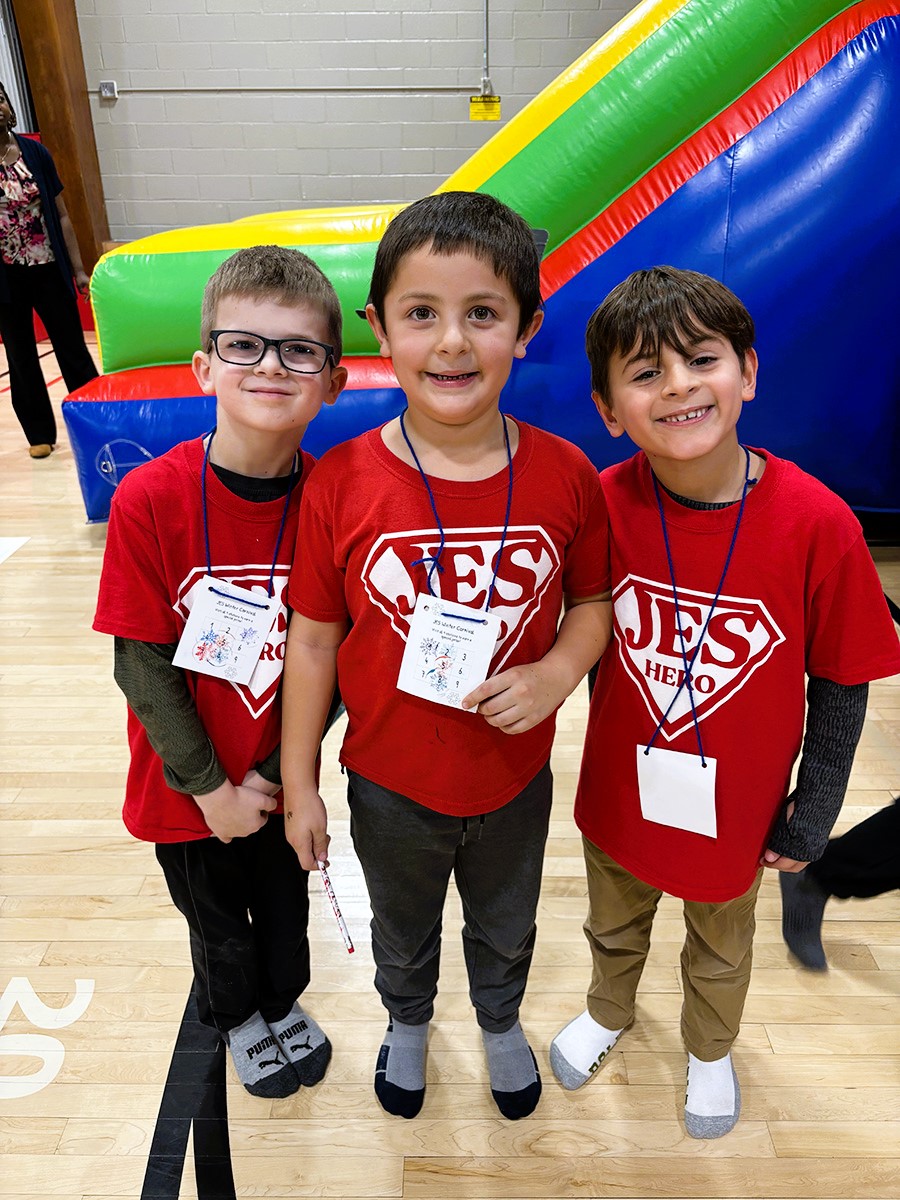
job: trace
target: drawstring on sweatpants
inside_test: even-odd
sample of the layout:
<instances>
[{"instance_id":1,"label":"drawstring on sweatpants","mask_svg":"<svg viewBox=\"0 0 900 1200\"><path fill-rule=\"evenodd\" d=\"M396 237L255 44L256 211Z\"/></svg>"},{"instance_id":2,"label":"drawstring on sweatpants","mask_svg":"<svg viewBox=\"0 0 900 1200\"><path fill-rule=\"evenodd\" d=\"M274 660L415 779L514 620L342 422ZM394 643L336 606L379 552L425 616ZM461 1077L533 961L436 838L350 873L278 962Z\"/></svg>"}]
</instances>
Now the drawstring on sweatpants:
<instances>
[{"instance_id":1,"label":"drawstring on sweatpants","mask_svg":"<svg viewBox=\"0 0 900 1200\"><path fill-rule=\"evenodd\" d=\"M465 845L467 840L469 825L469 818L465 817L462 820L462 832L461 845ZM475 840L480 842L482 835L486 814L481 814L478 818L477 836Z\"/></svg>"}]
</instances>

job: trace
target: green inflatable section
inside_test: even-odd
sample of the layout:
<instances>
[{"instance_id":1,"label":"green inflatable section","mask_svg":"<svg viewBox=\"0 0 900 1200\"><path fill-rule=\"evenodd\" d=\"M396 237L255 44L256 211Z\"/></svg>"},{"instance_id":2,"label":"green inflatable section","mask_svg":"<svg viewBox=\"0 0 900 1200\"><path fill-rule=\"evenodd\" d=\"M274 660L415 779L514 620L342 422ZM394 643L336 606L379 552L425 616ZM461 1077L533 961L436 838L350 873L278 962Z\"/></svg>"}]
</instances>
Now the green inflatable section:
<instances>
[{"instance_id":1,"label":"green inflatable section","mask_svg":"<svg viewBox=\"0 0 900 1200\"><path fill-rule=\"evenodd\" d=\"M850 5L839 0L784 0L762 4L758 0L690 0L481 184L478 189L501 197L536 226L549 229L551 251L591 221L654 166L741 95L827 21ZM104 371L187 362L197 347L200 302L205 282L218 265L247 239L247 221L198 230L198 243L210 245L212 232L222 231L221 248L170 253L171 235L156 235L103 257L92 278L92 294ZM366 300L377 240L304 244L290 221L268 217L265 236L255 238L297 247L315 259L334 284L343 305L345 354L373 354L378 349L366 324L354 315ZM542 102L540 96L511 122L533 123ZM189 241L190 230L182 230L178 240ZM491 155L490 142L477 156ZM589 54L578 69L589 70Z\"/></svg>"},{"instance_id":2,"label":"green inflatable section","mask_svg":"<svg viewBox=\"0 0 900 1200\"><path fill-rule=\"evenodd\" d=\"M108 254L98 263L90 285L104 373L131 368L188 362L199 346L201 299L206 282L219 265L242 243L226 249L173 253L149 253L153 237L133 244L146 250L142 252ZM376 354L377 346L366 322L358 319L353 311L366 303L377 242L332 245L296 245L319 264L331 280L341 300L344 319L344 354ZM284 236L256 239L292 246L289 225Z\"/></svg>"},{"instance_id":3,"label":"green inflatable section","mask_svg":"<svg viewBox=\"0 0 900 1200\"><path fill-rule=\"evenodd\" d=\"M793 0L787 3L761 3L757 0L691 0L494 174L478 189L492 193L519 211L531 224L549 229L550 252L590 222L665 157L736 100L784 58L849 4L833 0Z\"/></svg>"}]
</instances>

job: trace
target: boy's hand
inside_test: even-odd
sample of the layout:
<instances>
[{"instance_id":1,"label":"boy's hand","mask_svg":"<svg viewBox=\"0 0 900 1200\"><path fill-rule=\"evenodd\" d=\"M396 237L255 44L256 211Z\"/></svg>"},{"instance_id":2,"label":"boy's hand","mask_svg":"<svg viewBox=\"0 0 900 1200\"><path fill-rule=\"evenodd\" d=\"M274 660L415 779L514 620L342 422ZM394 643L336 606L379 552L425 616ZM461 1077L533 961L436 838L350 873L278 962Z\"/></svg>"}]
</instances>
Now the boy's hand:
<instances>
[{"instance_id":1,"label":"boy's hand","mask_svg":"<svg viewBox=\"0 0 900 1200\"><path fill-rule=\"evenodd\" d=\"M290 803L285 802L285 830L288 841L297 854L301 865L307 871L318 870L318 862L322 861L327 868L329 864L327 854L330 838L327 832L327 813L325 805L318 793L314 791L298 796L296 792L292 795Z\"/></svg>"},{"instance_id":2,"label":"boy's hand","mask_svg":"<svg viewBox=\"0 0 900 1200\"><path fill-rule=\"evenodd\" d=\"M247 773L242 781L241 787L251 788L267 796L274 797L281 789L281 785L273 783L266 779L255 769L251 768Z\"/></svg>"},{"instance_id":3,"label":"boy's hand","mask_svg":"<svg viewBox=\"0 0 900 1200\"><path fill-rule=\"evenodd\" d=\"M544 659L536 663L521 665L503 672L485 681L462 700L463 710L475 710L486 719L489 724L509 734L517 734L525 732L543 721L561 705L569 693L567 685Z\"/></svg>"},{"instance_id":4,"label":"boy's hand","mask_svg":"<svg viewBox=\"0 0 900 1200\"><path fill-rule=\"evenodd\" d=\"M799 861L779 854L775 850L767 849L760 860L760 865L766 867L786 872L797 873L809 866L808 862Z\"/></svg>"},{"instance_id":5,"label":"boy's hand","mask_svg":"<svg viewBox=\"0 0 900 1200\"><path fill-rule=\"evenodd\" d=\"M243 786L236 786L227 781L211 792L193 797L213 835L225 844L236 838L248 836L261 828L268 818L268 813L276 808L275 800L256 789Z\"/></svg>"},{"instance_id":6,"label":"boy's hand","mask_svg":"<svg viewBox=\"0 0 900 1200\"><path fill-rule=\"evenodd\" d=\"M776 851L771 849L766 849L758 862L760 866L786 872L797 873L801 871L807 866L808 862L799 861L780 854ZM786 819L789 823L795 812L795 801L788 801L785 812Z\"/></svg>"}]
</instances>

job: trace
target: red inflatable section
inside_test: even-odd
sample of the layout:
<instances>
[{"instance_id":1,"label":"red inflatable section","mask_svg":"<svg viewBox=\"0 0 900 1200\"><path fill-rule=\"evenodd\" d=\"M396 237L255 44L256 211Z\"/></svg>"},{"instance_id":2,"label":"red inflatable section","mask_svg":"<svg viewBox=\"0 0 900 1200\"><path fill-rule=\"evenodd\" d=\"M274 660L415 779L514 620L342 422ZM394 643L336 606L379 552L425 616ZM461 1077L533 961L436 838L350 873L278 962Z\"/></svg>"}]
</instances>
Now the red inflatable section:
<instances>
[{"instance_id":1,"label":"red inflatable section","mask_svg":"<svg viewBox=\"0 0 900 1200\"><path fill-rule=\"evenodd\" d=\"M174 365L132 369L99 376L73 394L80 401L119 401L123 400L144 401L163 399L167 397L185 397L202 395L190 365L178 364ZM343 360L349 375L347 387L353 389L393 388L398 386L390 361L376 357L349 357Z\"/></svg>"}]
</instances>

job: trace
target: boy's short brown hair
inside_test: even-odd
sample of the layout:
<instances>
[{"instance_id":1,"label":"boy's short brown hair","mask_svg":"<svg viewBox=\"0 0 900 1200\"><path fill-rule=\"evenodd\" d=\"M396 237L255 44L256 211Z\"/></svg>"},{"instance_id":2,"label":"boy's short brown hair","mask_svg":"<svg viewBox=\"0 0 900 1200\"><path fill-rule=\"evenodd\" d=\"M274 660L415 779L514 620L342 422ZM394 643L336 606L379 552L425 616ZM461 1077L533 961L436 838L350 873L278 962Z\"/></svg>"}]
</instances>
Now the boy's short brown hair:
<instances>
[{"instance_id":1,"label":"boy's short brown hair","mask_svg":"<svg viewBox=\"0 0 900 1200\"><path fill-rule=\"evenodd\" d=\"M521 216L496 198L485 193L454 191L428 196L408 206L393 218L379 243L371 282L370 299L383 325L385 298L404 258L423 246L429 247L434 254L448 255L466 251L491 265L496 276L508 283L519 305L520 311L518 334L522 334L541 306L540 283L540 256L531 229Z\"/></svg>"},{"instance_id":2,"label":"boy's short brown hair","mask_svg":"<svg viewBox=\"0 0 900 1200\"><path fill-rule=\"evenodd\" d=\"M634 272L608 294L587 323L585 342L590 365L592 390L609 403L609 362L613 355L630 355L634 350L651 359L658 358L660 346L665 343L681 354L689 355L694 344L710 332L729 340L743 367L747 352L753 347L755 333L753 319L739 298L721 282L705 274L665 265Z\"/></svg>"},{"instance_id":3,"label":"boy's short brown hair","mask_svg":"<svg viewBox=\"0 0 900 1200\"><path fill-rule=\"evenodd\" d=\"M259 301L270 301L287 306L306 303L318 310L326 322L329 343L334 347L334 365L340 361L342 353L342 314L339 300L332 284L312 259L297 250L276 245L260 245L241 249L224 261L207 282L204 292L201 313L201 346L206 350L210 347L211 333L216 324L218 306L224 297L232 296Z\"/></svg>"}]
</instances>

